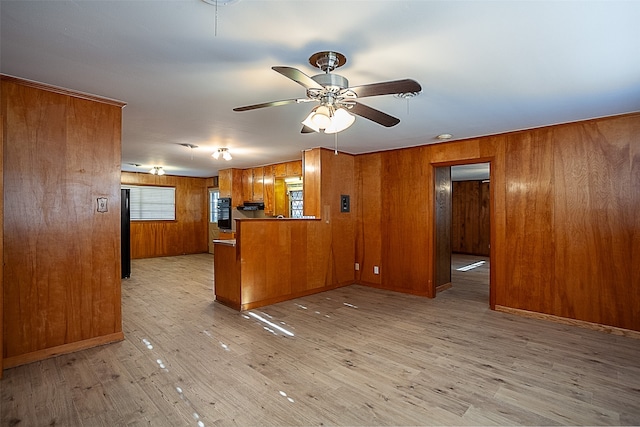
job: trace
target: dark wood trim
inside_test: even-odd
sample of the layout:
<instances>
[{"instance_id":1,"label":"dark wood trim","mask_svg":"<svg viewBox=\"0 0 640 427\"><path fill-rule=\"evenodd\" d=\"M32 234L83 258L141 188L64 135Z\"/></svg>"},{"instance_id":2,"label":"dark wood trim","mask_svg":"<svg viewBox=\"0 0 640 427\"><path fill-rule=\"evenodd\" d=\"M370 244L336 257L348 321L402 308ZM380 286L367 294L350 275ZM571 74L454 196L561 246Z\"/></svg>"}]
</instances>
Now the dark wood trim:
<instances>
[{"instance_id":1,"label":"dark wood trim","mask_svg":"<svg viewBox=\"0 0 640 427\"><path fill-rule=\"evenodd\" d=\"M3 74L0 74L0 80L8 81L25 86L50 92L73 97L107 104L123 108L127 105L125 102L100 96L77 91L47 84L25 79Z\"/></svg>"}]
</instances>

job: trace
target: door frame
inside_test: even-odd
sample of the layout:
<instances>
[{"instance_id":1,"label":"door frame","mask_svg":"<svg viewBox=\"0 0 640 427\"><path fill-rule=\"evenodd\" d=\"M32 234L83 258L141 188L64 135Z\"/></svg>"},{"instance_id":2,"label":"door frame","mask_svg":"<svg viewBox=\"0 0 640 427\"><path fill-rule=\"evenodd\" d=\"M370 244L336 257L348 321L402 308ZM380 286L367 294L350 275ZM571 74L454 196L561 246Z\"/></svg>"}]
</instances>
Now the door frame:
<instances>
[{"instance_id":1,"label":"door frame","mask_svg":"<svg viewBox=\"0 0 640 427\"><path fill-rule=\"evenodd\" d=\"M497 269L497 261L495 255L496 251L495 242L496 233L495 208L495 184L491 185L495 182L495 157L482 157L470 159L462 159L443 162L431 163L431 178L432 184L430 189L431 195L433 213L432 217L432 240L431 244L432 252L432 263L433 267L432 272L431 282L433 286L432 293L433 297L436 297L436 266L437 252L436 237L438 233L436 231L438 226L435 213L437 207L436 202L436 190L435 186L436 168L456 166L483 163L489 163L489 178L490 182L489 189L489 199L490 243L490 252L489 299L489 305L491 310L495 310L495 272Z\"/></svg>"}]
</instances>

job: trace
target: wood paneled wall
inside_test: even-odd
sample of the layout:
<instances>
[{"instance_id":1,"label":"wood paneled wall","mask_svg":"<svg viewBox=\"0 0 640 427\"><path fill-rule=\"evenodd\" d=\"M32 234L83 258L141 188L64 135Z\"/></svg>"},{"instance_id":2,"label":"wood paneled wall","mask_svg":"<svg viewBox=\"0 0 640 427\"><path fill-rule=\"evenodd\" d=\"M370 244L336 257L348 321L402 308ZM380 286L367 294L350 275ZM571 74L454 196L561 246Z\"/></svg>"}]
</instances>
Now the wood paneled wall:
<instances>
[{"instance_id":1,"label":"wood paneled wall","mask_svg":"<svg viewBox=\"0 0 640 427\"><path fill-rule=\"evenodd\" d=\"M485 256L490 256L490 191L488 182L476 181L453 181L452 186L452 252Z\"/></svg>"},{"instance_id":2,"label":"wood paneled wall","mask_svg":"<svg viewBox=\"0 0 640 427\"><path fill-rule=\"evenodd\" d=\"M4 157L3 153L4 139L4 115L5 107L0 106L0 260L3 260L0 263L0 380L3 375L4 344L3 323L3 296L4 252L4 245L3 241L4 231L4 184L3 177L4 173L3 162ZM4 103L4 101L0 101L0 105Z\"/></svg>"},{"instance_id":3,"label":"wood paneled wall","mask_svg":"<svg viewBox=\"0 0 640 427\"><path fill-rule=\"evenodd\" d=\"M120 288L120 209L121 111L123 104L3 76L2 81L2 111L4 130L4 202L3 347L4 367L10 367L62 353L122 339ZM97 198L107 198L108 212L98 212Z\"/></svg>"},{"instance_id":4,"label":"wood paneled wall","mask_svg":"<svg viewBox=\"0 0 640 427\"><path fill-rule=\"evenodd\" d=\"M364 259L378 252L382 240L380 286L389 289L432 296L433 262L433 167L464 162L491 161L491 185L493 194L491 239L492 297L496 305L639 331L640 325L640 205L640 113L480 138L359 156L357 164L361 181L360 198L375 206L373 194L380 188L382 203L380 219L370 215L361 215L359 226L372 233L381 229L380 237L358 237L356 258Z\"/></svg>"},{"instance_id":5,"label":"wood paneled wall","mask_svg":"<svg viewBox=\"0 0 640 427\"><path fill-rule=\"evenodd\" d=\"M176 221L131 221L131 253L133 259L166 256L200 253L208 252L208 189L212 179L183 177L166 175L160 176L143 173L122 172L121 179L122 184L138 185L170 186L176 188Z\"/></svg>"}]
</instances>

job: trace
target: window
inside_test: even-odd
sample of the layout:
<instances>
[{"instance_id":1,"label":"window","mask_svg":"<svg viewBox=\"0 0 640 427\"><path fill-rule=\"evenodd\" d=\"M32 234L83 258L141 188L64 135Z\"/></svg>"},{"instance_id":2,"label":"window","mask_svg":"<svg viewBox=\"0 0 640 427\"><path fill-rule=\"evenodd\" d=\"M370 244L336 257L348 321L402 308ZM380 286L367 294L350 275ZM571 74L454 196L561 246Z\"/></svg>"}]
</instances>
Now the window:
<instances>
[{"instance_id":1,"label":"window","mask_svg":"<svg viewBox=\"0 0 640 427\"><path fill-rule=\"evenodd\" d=\"M290 208L290 217L295 218L303 218L303 190L298 190L289 192Z\"/></svg>"},{"instance_id":2,"label":"window","mask_svg":"<svg viewBox=\"0 0 640 427\"><path fill-rule=\"evenodd\" d=\"M218 208L217 210L219 195L219 190L209 190L209 223L218 223Z\"/></svg>"},{"instance_id":3,"label":"window","mask_svg":"<svg viewBox=\"0 0 640 427\"><path fill-rule=\"evenodd\" d=\"M122 188L130 190L130 216L131 220L175 220L175 187L137 186L122 186Z\"/></svg>"}]
</instances>

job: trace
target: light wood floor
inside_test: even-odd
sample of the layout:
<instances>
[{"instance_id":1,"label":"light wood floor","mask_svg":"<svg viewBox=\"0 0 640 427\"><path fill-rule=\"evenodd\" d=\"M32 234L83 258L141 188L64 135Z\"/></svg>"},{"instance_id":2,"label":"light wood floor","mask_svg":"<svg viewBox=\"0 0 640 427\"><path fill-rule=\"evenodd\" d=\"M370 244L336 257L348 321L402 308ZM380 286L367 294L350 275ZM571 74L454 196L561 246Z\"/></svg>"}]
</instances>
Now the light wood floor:
<instances>
[{"instance_id":1,"label":"light wood floor","mask_svg":"<svg viewBox=\"0 0 640 427\"><path fill-rule=\"evenodd\" d=\"M357 286L351 286L240 314L212 301L212 254L134 260L131 279L123 280L123 319L126 341L6 370L1 385L1 426L115 426L134 425L175 426L258 425L640 425L640 340L492 311L488 309L488 265L465 273L454 271L453 286L432 300ZM456 257L454 267L479 260L475 257Z\"/></svg>"}]
</instances>

